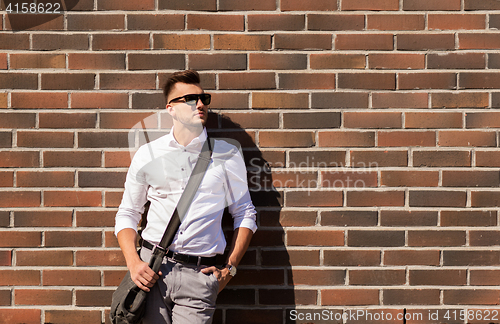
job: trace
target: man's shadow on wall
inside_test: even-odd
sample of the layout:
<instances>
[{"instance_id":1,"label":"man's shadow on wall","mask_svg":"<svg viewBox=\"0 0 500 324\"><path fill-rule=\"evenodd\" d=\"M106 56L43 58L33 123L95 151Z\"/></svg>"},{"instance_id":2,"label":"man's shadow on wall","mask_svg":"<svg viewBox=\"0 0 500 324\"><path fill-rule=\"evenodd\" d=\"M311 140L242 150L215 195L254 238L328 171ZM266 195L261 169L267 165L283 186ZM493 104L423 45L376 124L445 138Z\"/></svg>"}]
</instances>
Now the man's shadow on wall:
<instances>
[{"instance_id":1,"label":"man's shadow on wall","mask_svg":"<svg viewBox=\"0 0 500 324\"><path fill-rule=\"evenodd\" d=\"M285 245L285 233L280 221L280 216L283 205L283 193L274 188L271 170L272 165L284 162L284 151L281 158L275 159L276 154L267 154L258 148L252 135L228 117L218 113L210 113L207 126L208 133L215 138L227 138L236 140L240 143L248 172L248 181L252 200L257 210L257 221L258 229L252 239L250 246L240 264L237 275L219 295L217 301L217 309L214 319L214 323L238 324L283 323L289 311L295 307L295 295L289 254ZM223 220L223 226L228 244L232 241L232 217L226 210Z\"/></svg>"}]
</instances>

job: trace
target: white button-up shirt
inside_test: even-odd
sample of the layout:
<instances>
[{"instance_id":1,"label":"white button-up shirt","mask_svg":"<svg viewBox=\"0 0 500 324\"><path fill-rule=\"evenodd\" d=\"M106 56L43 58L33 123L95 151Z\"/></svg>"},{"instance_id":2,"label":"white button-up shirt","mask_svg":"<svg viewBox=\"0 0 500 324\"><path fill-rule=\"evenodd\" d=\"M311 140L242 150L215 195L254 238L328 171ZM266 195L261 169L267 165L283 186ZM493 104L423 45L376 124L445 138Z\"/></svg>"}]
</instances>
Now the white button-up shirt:
<instances>
[{"instance_id":1,"label":"white button-up shirt","mask_svg":"<svg viewBox=\"0 0 500 324\"><path fill-rule=\"evenodd\" d=\"M139 148L132 161L126 178L124 195L115 219L115 234L126 227L136 230L147 201L151 202L147 216L148 222L142 234L142 238L155 244L160 241L176 206L185 188L203 145L207 137L206 130L184 147L175 140L172 129L171 133ZM255 209L251 201L247 182L246 167L241 153L236 146L222 140L215 140L211 163L169 249L176 252L198 256L208 257L224 253L226 243L221 225L223 211L226 205L234 220L234 228L245 227L255 232L257 228L256 223Z\"/></svg>"}]
</instances>

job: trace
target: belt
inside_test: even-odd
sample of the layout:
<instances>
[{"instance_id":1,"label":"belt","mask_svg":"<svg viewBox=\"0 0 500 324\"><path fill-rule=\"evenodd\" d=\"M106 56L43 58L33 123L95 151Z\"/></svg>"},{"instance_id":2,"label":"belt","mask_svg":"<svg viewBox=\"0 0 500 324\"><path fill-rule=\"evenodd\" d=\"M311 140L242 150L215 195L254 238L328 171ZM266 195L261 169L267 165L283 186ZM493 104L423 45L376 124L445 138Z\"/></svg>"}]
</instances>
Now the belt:
<instances>
[{"instance_id":1,"label":"belt","mask_svg":"<svg viewBox=\"0 0 500 324\"><path fill-rule=\"evenodd\" d=\"M216 266L216 256L211 257L207 257L195 256L184 254L179 253L168 250L166 256L177 262L199 266L201 265L210 266ZM145 240L142 242L142 246L150 250L154 249L155 245Z\"/></svg>"}]
</instances>

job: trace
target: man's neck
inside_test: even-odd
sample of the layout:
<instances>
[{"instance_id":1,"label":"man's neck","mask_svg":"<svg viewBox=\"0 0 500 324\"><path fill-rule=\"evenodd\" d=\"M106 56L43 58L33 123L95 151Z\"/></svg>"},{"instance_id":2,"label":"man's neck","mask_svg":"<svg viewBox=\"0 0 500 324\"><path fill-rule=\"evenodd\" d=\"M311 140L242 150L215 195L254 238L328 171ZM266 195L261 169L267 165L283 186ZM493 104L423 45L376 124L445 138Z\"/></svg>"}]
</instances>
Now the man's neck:
<instances>
[{"instance_id":1,"label":"man's neck","mask_svg":"<svg viewBox=\"0 0 500 324\"><path fill-rule=\"evenodd\" d=\"M197 127L193 128L183 127L174 127L173 131L173 135L176 141L180 144L185 147L186 146L195 138L199 136L202 132L204 128L205 127Z\"/></svg>"}]
</instances>

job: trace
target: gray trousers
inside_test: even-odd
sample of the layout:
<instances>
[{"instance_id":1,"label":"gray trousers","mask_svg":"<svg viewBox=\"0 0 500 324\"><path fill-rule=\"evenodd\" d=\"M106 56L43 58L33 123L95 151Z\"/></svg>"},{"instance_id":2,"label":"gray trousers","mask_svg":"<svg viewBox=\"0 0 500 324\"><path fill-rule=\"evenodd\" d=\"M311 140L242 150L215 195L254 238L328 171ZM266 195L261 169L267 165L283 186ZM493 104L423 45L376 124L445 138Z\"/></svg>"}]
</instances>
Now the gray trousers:
<instances>
[{"instance_id":1,"label":"gray trousers","mask_svg":"<svg viewBox=\"0 0 500 324\"><path fill-rule=\"evenodd\" d=\"M219 285L217 279L213 273L207 275L199 271L204 266L198 267L195 265L188 265L176 262L170 259L164 258L161 270L162 274L155 285L147 295L146 308L146 313L143 319L143 324L208 324L212 322ZM148 263L152 252L149 249L141 248L141 259Z\"/></svg>"}]
</instances>

